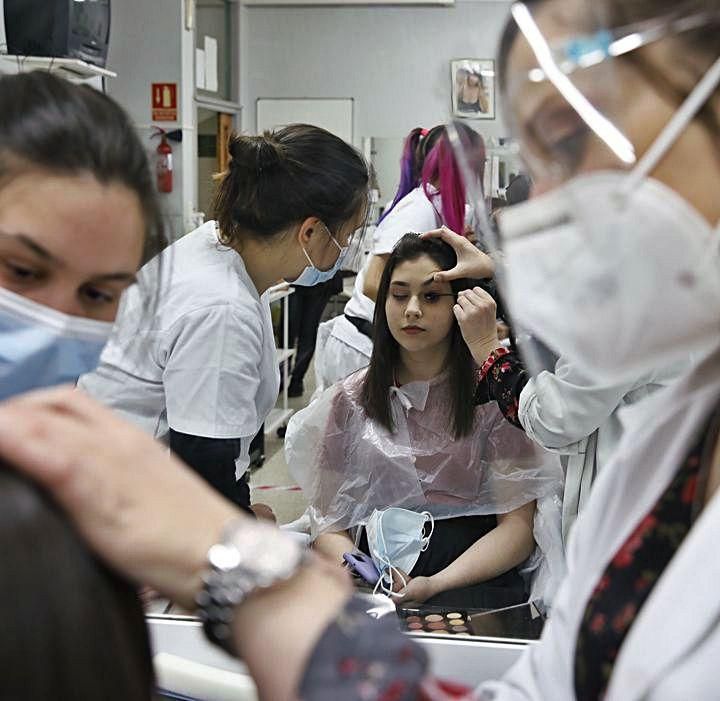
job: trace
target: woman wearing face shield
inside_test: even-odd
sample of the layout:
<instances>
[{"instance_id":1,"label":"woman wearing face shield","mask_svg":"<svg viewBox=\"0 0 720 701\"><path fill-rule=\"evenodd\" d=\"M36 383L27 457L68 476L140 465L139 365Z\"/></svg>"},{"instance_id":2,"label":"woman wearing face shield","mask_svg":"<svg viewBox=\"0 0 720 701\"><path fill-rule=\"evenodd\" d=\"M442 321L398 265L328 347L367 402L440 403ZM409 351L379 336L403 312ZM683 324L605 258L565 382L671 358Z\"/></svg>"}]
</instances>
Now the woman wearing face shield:
<instances>
[{"instance_id":1,"label":"woman wearing face shield","mask_svg":"<svg viewBox=\"0 0 720 701\"><path fill-rule=\"evenodd\" d=\"M718 198L693 181L716 182L720 176L713 123L717 121L718 2L693 3L678 10L676 3L602 0L610 30L648 21L661 26L653 43L635 47L640 65L618 56L620 90L635 97L627 106L637 118L624 126L641 167L650 164L649 179L626 183L628 167L603 180L587 207L603 206L584 222L589 227L607 213L624 238L612 238L605 257L592 255L611 271L631 261L662 305L637 307L642 294L611 297L605 286L606 302L623 299L622 318L632 332L631 339L616 337L611 353L594 343L592 323L563 328L572 337L547 339L582 352L586 370L600 376L610 369L636 372L638 359L662 361L703 347L712 354L661 397L651 421L634 426L613 464L606 467L574 532L569 553L569 572L540 642L528 649L503 682L483 685L474 698L508 701L560 699L661 700L716 697L720 639L716 535L720 522L717 402L720 392L717 327L720 310L717 253ZM72 407L62 391L6 403L0 410L0 453L52 490L94 548L113 565L188 604L198 594L207 551L229 513L185 471L155 449L151 441L91 403ZM345 584L307 565L281 585L250 593L234 610L234 641L267 698L360 699L371 681L377 698L415 699L459 697L461 692L439 692L427 680L423 655L389 627L362 618L353 608ZM573 16L574 3L549 0L532 4L547 39L588 33L587 16ZM510 70L528 75L528 61L518 54L524 43L517 32L506 61ZM176 515L190 506L203 509L203 528L195 532ZM685 20L709 10L713 13L682 33L666 14ZM522 302L510 281L510 304L516 317L523 316ZM620 311L593 297L591 302L612 321ZM508 262L523 260L526 249L507 245ZM702 111L679 109L689 95L700 100ZM566 289L569 304L580 304L584 298L581 290ZM616 196L619 184L633 185L629 201ZM162 504L150 498L148 484L165 494ZM122 448L107 449L109 434L116 434ZM567 207L550 193L543 206ZM534 298L539 312L553 290ZM584 192L589 180L574 180L567 184ZM663 93L669 84L681 90L672 100ZM666 289L651 278L658 265ZM665 131L677 113L678 133ZM265 611L279 612L276 629ZM594 247L604 242L587 236L582 241ZM546 316L546 333L553 334L553 318ZM276 659L284 659L284 674L277 674ZM639 240L641 245L633 258L625 256ZM640 226L650 221L654 239ZM252 639L242 633L257 622ZM603 34L600 55L610 48ZM528 25L523 36L538 38ZM535 242L531 234L513 241ZM699 249L705 254L701 261L691 256ZM109 498L96 499L96 489Z\"/></svg>"},{"instance_id":2,"label":"woman wearing face shield","mask_svg":"<svg viewBox=\"0 0 720 701\"><path fill-rule=\"evenodd\" d=\"M680 688L698 698L712 697L712 661L720 651L715 597L694 579L712 578L715 565L705 562L719 520L717 490L720 480L717 420L718 385L717 326L720 309L720 272L717 231L720 209L698 182L718 176L719 6L715 3L687 3L680 7L640 3L609 3L611 30L588 32L590 13L583 15L584 36L566 36L574 12L549 1L513 7L515 21L506 32L501 59L512 87L514 69L528 80L507 98L517 111L518 130L543 195L501 219L507 299L517 321L552 347L566 350L568 364L598 386L617 387L651 369L685 361L685 375L641 410L624 414L625 436L605 474L601 474L569 545L569 575L556 600L543 640L509 675L509 685L488 685L491 698L674 698ZM485 373L497 396L506 399L506 414L516 405L523 379L512 358L485 348ZM616 96L591 89L611 72L618 83L617 93L643 95L621 115L613 112ZM489 302L479 291L462 312L480 315ZM459 272L467 276L481 260L469 249ZM673 51L684 56L682 69L672 60ZM546 48L563 68L555 73ZM691 355L702 360L695 370L687 359ZM539 289L554 284L555 298ZM486 337L493 332L487 313Z\"/></svg>"},{"instance_id":3,"label":"woman wearing face shield","mask_svg":"<svg viewBox=\"0 0 720 701\"><path fill-rule=\"evenodd\" d=\"M215 205L217 221L210 221L168 247L159 260L168 272L156 310L139 325L145 302L136 290L127 293L113 336L96 371L81 378L78 386L163 442L225 496L246 510L250 508L250 495L245 473L250 461L250 445L277 400L279 386L276 347L266 290L282 279L304 287L328 281L340 267L352 235L364 223L367 200L368 173L364 161L350 145L318 127L295 125L256 137L234 136L229 145L231 164L219 184ZM153 281L158 261L153 261L141 271L140 279Z\"/></svg>"}]
</instances>

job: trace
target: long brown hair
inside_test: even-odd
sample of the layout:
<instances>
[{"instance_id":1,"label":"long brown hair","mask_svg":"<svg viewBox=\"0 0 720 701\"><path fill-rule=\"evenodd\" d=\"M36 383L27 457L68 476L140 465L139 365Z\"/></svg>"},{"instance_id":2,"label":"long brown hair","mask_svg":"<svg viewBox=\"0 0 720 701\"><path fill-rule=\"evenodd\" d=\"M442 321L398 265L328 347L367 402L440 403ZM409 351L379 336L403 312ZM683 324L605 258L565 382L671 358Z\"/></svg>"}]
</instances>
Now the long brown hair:
<instances>
[{"instance_id":1,"label":"long brown hair","mask_svg":"<svg viewBox=\"0 0 720 701\"><path fill-rule=\"evenodd\" d=\"M380 281L375 308L373 339L373 349L368 369L362 384L360 402L367 416L391 431L395 430L391 409L389 391L394 384L396 372L400 363L400 348L389 328L385 308L392 275L396 267L403 262L415 260L424 255L428 256L444 270L450 269L456 265L456 254L450 246L436 239L424 239L413 233L407 233L397 244L390 255ZM448 369L452 410L448 420L448 427L458 439L469 434L472 430L475 410L474 396L477 383L473 358L463 338L458 324L454 319L451 334ZM456 293L479 283L474 280L462 279L451 282L452 291Z\"/></svg>"}]
</instances>

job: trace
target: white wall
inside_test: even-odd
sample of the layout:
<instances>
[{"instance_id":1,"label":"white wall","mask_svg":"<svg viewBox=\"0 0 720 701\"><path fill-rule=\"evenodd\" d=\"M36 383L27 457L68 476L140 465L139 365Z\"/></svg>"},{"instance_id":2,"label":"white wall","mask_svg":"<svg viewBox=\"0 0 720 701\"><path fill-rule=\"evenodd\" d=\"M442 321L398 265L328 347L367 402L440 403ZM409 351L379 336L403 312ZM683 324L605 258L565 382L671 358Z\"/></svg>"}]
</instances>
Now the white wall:
<instances>
[{"instance_id":1,"label":"white wall","mask_svg":"<svg viewBox=\"0 0 720 701\"><path fill-rule=\"evenodd\" d=\"M151 86L153 82L178 83L178 122L157 123L165 130L183 128L183 144L172 143L174 164L174 189L172 193L160 195L171 229L170 235L180 235L186 228L185 222L194 204L189 193L194 193L194 163L195 143L192 110L188 108L188 98L192 106L193 73L184 77L184 53L188 53L184 43L192 45L192 34L184 30L183 3L176 0L115 0L112 5L111 36L107 66L119 75L107 81L108 93L126 109L137 126L139 134L153 158L157 140L150 141L149 137L152 131Z\"/></svg>"},{"instance_id":2,"label":"white wall","mask_svg":"<svg viewBox=\"0 0 720 701\"><path fill-rule=\"evenodd\" d=\"M386 205L388 201L393 199L399 185L400 175L399 162L402 154L403 144L403 139L398 137L388 138L373 137L372 142L371 161L375 170L381 205Z\"/></svg>"},{"instance_id":3,"label":"white wall","mask_svg":"<svg viewBox=\"0 0 720 701\"><path fill-rule=\"evenodd\" d=\"M418 125L429 127L449 120L451 104L450 59L468 57L493 58L510 5L507 1L461 0L453 7L245 7L243 11L241 96L244 105L243 128L249 131L255 131L255 102L258 97L355 97L355 143L359 144L362 137L401 137ZM499 114L496 121L473 121L472 125L486 136L506 136Z\"/></svg>"}]
</instances>

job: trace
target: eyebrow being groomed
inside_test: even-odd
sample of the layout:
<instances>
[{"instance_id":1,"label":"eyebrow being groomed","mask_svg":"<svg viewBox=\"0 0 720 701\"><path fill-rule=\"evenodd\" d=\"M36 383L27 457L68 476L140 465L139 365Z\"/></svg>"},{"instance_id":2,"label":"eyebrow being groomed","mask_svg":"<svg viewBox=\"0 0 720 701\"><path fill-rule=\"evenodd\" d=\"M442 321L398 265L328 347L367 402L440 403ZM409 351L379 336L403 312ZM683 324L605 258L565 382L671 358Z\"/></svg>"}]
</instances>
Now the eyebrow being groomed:
<instances>
[{"instance_id":1,"label":"eyebrow being groomed","mask_svg":"<svg viewBox=\"0 0 720 701\"><path fill-rule=\"evenodd\" d=\"M434 276L437 273L433 273L433 275L425 280L421 283L421 287L428 287L434 283L441 284L436 280ZM395 285L403 287L410 287L410 283L400 280L393 280L390 282L390 286Z\"/></svg>"},{"instance_id":2,"label":"eyebrow being groomed","mask_svg":"<svg viewBox=\"0 0 720 701\"><path fill-rule=\"evenodd\" d=\"M422 294L431 294L435 296L436 297L449 297L456 298L458 297L458 293L447 293L431 292L427 292L427 291ZM401 286L404 288L405 290L405 286Z\"/></svg>"}]
</instances>

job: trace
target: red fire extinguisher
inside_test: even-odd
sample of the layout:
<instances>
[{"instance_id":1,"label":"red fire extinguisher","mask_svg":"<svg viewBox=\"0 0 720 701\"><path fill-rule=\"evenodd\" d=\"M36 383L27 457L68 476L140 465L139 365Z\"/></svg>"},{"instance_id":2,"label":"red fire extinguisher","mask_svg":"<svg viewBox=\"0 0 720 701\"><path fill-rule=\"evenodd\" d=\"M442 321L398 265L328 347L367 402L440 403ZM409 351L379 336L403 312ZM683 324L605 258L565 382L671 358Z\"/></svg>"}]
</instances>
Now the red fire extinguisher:
<instances>
[{"instance_id":1,"label":"red fire extinguisher","mask_svg":"<svg viewBox=\"0 0 720 701\"><path fill-rule=\"evenodd\" d=\"M155 127L155 132L151 138L159 136L161 140L156 150L157 155L156 164L156 178L158 191L164 193L171 193L173 189L173 173L172 148L167 139L167 133L159 127Z\"/></svg>"}]
</instances>

